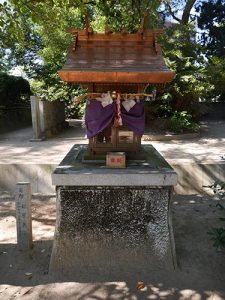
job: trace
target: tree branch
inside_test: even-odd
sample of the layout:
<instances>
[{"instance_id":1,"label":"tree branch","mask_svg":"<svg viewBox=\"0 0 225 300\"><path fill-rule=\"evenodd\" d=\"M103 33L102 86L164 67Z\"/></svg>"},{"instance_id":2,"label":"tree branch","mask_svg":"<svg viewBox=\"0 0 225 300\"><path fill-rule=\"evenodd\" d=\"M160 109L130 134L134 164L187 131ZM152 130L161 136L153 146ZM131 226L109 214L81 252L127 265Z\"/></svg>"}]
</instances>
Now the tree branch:
<instances>
[{"instance_id":1,"label":"tree branch","mask_svg":"<svg viewBox=\"0 0 225 300\"><path fill-rule=\"evenodd\" d=\"M171 7L169 3L168 2L167 0L165 3L165 5L168 11L172 18L180 23L181 23L182 20L176 16Z\"/></svg>"}]
</instances>

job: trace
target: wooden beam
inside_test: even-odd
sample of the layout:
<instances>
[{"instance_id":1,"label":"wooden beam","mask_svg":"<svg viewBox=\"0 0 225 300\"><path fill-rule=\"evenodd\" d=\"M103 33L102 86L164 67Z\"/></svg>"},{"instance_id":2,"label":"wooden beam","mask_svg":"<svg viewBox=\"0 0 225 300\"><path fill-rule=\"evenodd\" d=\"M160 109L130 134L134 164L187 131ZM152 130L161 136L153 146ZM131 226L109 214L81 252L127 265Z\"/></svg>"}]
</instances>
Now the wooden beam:
<instances>
[{"instance_id":1,"label":"wooden beam","mask_svg":"<svg viewBox=\"0 0 225 300\"><path fill-rule=\"evenodd\" d=\"M120 38L119 39L125 38L123 33L110 33L109 35L109 32L107 34L103 33L93 33L92 37L97 40L98 39L100 38L102 40L112 40ZM164 29L155 29L151 30L147 30L145 31L143 36L146 37L152 37L155 35L163 34L164 33ZM77 32L79 34L79 38L81 37L85 38L85 37L87 38L86 30L76 29L68 28L70 29L66 29L66 32L71 33ZM132 40L133 38L137 39L138 37L140 40L140 33L136 33L130 34L130 33L125 36L129 38Z\"/></svg>"},{"instance_id":2,"label":"wooden beam","mask_svg":"<svg viewBox=\"0 0 225 300\"><path fill-rule=\"evenodd\" d=\"M136 72L111 72L85 71L87 72L79 71L66 71L62 70L57 72L63 81L78 83L135 83L164 83L172 81L176 73L170 71Z\"/></svg>"}]
</instances>

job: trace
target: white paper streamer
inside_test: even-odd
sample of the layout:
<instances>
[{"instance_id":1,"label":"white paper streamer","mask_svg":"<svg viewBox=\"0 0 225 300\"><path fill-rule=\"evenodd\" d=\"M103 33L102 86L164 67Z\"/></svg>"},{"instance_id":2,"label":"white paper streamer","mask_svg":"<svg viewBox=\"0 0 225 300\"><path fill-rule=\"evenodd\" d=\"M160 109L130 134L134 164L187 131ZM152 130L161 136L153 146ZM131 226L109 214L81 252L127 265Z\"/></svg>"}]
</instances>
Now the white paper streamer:
<instances>
[{"instance_id":1,"label":"white paper streamer","mask_svg":"<svg viewBox=\"0 0 225 300\"><path fill-rule=\"evenodd\" d=\"M109 93L105 94L102 94L102 96L97 98L96 99L96 100L101 102L102 106L105 107L108 105L112 104L113 102L113 101Z\"/></svg>"},{"instance_id":2,"label":"white paper streamer","mask_svg":"<svg viewBox=\"0 0 225 300\"><path fill-rule=\"evenodd\" d=\"M129 112L132 107L137 103L132 99L133 100L126 100L122 102L122 104L126 111Z\"/></svg>"}]
</instances>

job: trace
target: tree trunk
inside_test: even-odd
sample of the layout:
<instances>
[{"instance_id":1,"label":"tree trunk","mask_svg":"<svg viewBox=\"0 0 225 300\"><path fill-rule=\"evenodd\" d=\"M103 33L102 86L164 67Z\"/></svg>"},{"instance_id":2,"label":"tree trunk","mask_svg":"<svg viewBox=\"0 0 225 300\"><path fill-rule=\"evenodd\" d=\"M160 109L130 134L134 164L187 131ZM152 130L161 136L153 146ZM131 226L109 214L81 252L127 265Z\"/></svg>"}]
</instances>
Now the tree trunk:
<instances>
[{"instance_id":1,"label":"tree trunk","mask_svg":"<svg viewBox=\"0 0 225 300\"><path fill-rule=\"evenodd\" d=\"M190 12L196 1L197 0L187 0L182 16L182 18L181 22L186 25L186 23L187 25L189 20L190 14Z\"/></svg>"}]
</instances>

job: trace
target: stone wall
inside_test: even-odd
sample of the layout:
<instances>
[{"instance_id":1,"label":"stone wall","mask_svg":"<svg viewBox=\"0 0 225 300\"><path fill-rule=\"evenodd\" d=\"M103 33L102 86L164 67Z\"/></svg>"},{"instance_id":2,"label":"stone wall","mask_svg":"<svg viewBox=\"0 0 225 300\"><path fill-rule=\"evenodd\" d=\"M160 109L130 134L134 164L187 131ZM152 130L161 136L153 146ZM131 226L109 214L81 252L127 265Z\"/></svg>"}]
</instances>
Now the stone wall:
<instances>
[{"instance_id":1,"label":"stone wall","mask_svg":"<svg viewBox=\"0 0 225 300\"><path fill-rule=\"evenodd\" d=\"M225 180L225 164L222 160L217 163L206 164L186 162L179 161L171 164L178 175L178 183L175 187L175 193L180 195L203 194L211 194L212 193L211 189L206 188L203 186L211 185L216 180ZM51 174L57 166L53 164L27 164L0 164L0 189L8 190L13 192L15 188L15 183L21 181L27 181L31 182L32 192L37 193L50 194L55 193L55 188L52 184L51 178Z\"/></svg>"},{"instance_id":2,"label":"stone wall","mask_svg":"<svg viewBox=\"0 0 225 300\"><path fill-rule=\"evenodd\" d=\"M51 174L57 165L51 164L31 164L27 163L21 164L15 164L0 164L0 190L10 191L10 192L14 193L15 189L16 182L22 182L26 181L31 183L32 194L33 193L51 194L55 193L55 188L52 184L51 179Z\"/></svg>"},{"instance_id":3,"label":"stone wall","mask_svg":"<svg viewBox=\"0 0 225 300\"><path fill-rule=\"evenodd\" d=\"M204 114L202 118L203 121L216 121L225 120L225 101L220 101L222 102L203 102L199 103L200 107L200 110L204 112Z\"/></svg>"},{"instance_id":4,"label":"stone wall","mask_svg":"<svg viewBox=\"0 0 225 300\"><path fill-rule=\"evenodd\" d=\"M24 107L3 108L0 109L0 133L4 133L15 130L19 128L21 128L29 126L32 124L30 108L31 107L28 106Z\"/></svg>"},{"instance_id":5,"label":"stone wall","mask_svg":"<svg viewBox=\"0 0 225 300\"><path fill-rule=\"evenodd\" d=\"M45 137L49 138L55 135L65 128L67 124L65 121L65 103L61 101L52 101L54 102L46 101L40 101L40 106L42 113L41 117L42 117L41 123L42 131Z\"/></svg>"}]
</instances>

